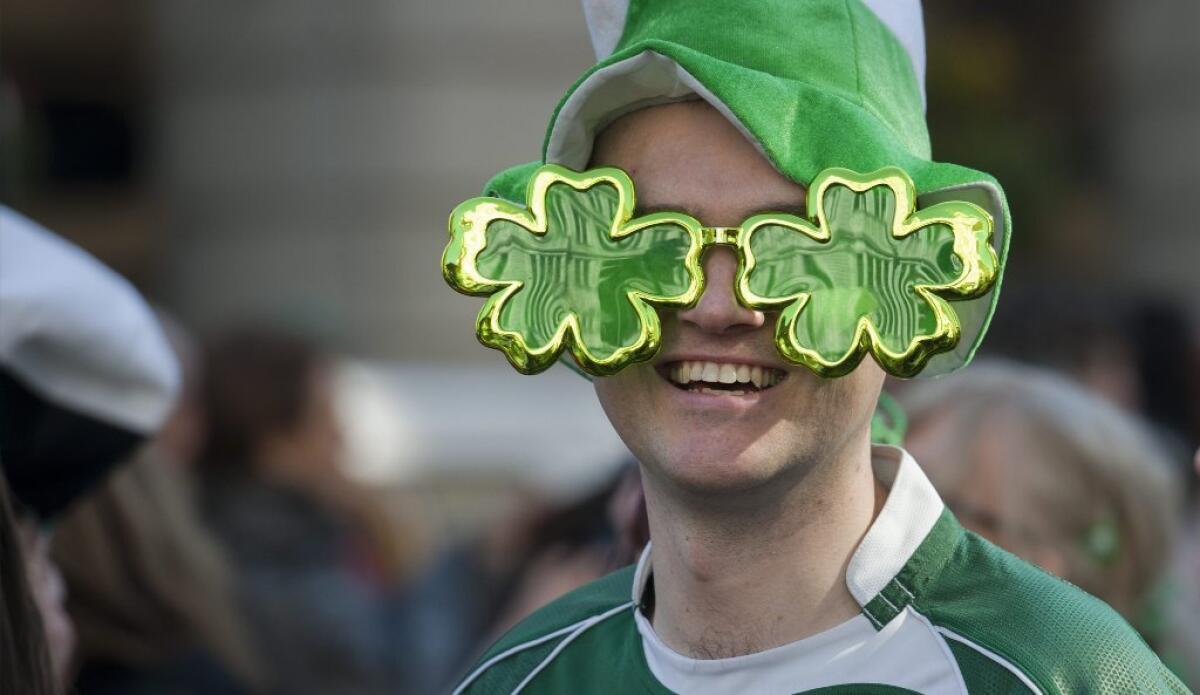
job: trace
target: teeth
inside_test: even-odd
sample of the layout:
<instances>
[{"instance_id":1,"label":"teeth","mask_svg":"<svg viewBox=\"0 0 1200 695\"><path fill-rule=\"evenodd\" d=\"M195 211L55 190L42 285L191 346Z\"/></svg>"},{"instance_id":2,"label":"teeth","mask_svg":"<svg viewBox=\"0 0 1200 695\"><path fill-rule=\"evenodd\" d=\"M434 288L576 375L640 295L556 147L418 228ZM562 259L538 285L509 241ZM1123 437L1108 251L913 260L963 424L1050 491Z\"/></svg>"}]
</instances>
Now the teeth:
<instances>
[{"instance_id":1,"label":"teeth","mask_svg":"<svg viewBox=\"0 0 1200 695\"><path fill-rule=\"evenodd\" d=\"M708 361L682 361L672 365L667 373L670 380L680 385L686 385L696 382L704 382L712 384L752 384L758 389L765 389L782 382L783 374L775 369L743 364L719 363ZM706 389L701 387L696 390L727 395L743 395L749 391L737 389Z\"/></svg>"}]
</instances>

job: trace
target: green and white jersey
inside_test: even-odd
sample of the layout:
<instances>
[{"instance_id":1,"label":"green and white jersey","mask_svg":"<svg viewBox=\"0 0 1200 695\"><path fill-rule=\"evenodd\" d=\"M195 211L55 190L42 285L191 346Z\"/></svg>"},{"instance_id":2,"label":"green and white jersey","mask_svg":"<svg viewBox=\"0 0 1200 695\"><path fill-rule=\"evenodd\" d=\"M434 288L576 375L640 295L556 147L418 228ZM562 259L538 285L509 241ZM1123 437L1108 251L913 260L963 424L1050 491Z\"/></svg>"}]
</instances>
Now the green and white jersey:
<instances>
[{"instance_id":1,"label":"green and white jersey","mask_svg":"<svg viewBox=\"0 0 1200 695\"><path fill-rule=\"evenodd\" d=\"M825 632L767 651L729 659L696 660L678 654L663 644L637 606L651 577L652 551L649 547L638 562L556 600L515 627L485 653L454 693L686 693L756 695L804 693L871 695L889 693L1187 693L1186 689L1163 665L1128 624L1103 602L994 546L960 526L911 457L899 448L875 447L875 476L889 488L888 499L849 562L846 585L862 609L858 616Z\"/></svg>"}]
</instances>

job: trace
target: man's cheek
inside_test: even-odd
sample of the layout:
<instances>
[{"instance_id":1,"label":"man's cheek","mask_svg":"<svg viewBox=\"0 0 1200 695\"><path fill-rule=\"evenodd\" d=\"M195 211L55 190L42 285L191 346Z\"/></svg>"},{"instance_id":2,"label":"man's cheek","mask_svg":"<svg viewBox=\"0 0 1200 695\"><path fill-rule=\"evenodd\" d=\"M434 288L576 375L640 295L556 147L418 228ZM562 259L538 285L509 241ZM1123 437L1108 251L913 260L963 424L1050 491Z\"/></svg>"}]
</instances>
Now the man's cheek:
<instances>
[{"instance_id":1,"label":"man's cheek","mask_svg":"<svg viewBox=\"0 0 1200 695\"><path fill-rule=\"evenodd\" d=\"M597 397L610 422L619 430L624 430L627 423L638 418L637 412L640 408L637 390L619 376L596 378L593 383Z\"/></svg>"},{"instance_id":2,"label":"man's cheek","mask_svg":"<svg viewBox=\"0 0 1200 695\"><path fill-rule=\"evenodd\" d=\"M593 384L598 397L603 403L607 401L615 407L623 408L644 406L652 395L652 385L649 378L655 375L644 372L648 367L638 365L624 370L613 376L595 378Z\"/></svg>"}]
</instances>

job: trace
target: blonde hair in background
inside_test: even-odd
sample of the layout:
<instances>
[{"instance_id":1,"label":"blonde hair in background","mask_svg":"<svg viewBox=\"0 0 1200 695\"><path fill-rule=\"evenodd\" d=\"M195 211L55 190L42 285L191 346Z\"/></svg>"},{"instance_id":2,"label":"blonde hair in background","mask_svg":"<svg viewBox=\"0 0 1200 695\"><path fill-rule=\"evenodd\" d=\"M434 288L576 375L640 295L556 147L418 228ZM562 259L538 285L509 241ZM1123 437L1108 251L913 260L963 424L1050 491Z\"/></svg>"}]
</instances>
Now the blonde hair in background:
<instances>
[{"instance_id":1,"label":"blonde hair in background","mask_svg":"<svg viewBox=\"0 0 1200 695\"><path fill-rule=\"evenodd\" d=\"M68 584L68 610L79 632L79 659L137 669L162 667L195 649L202 649L241 686L254 693L270 684L248 629L237 609L235 578L223 551L196 514L188 481L172 462L150 444L55 524L54 555Z\"/></svg>"},{"instance_id":2,"label":"blonde hair in background","mask_svg":"<svg viewBox=\"0 0 1200 695\"><path fill-rule=\"evenodd\" d=\"M931 449L939 454L917 459L949 503L963 494L965 485L996 485L985 492L998 500L998 544L1032 562L1045 550L1058 555L1062 577L1106 601L1134 623L1147 597L1164 570L1171 552L1181 499L1176 474L1160 444L1137 416L1123 411L1052 371L1015 363L981 361L961 373L940 380L915 384L901 395L915 443L923 434L940 433L940 438ZM989 460L1000 464L999 470L983 471ZM998 450L1008 455L998 461Z\"/></svg>"}]
</instances>

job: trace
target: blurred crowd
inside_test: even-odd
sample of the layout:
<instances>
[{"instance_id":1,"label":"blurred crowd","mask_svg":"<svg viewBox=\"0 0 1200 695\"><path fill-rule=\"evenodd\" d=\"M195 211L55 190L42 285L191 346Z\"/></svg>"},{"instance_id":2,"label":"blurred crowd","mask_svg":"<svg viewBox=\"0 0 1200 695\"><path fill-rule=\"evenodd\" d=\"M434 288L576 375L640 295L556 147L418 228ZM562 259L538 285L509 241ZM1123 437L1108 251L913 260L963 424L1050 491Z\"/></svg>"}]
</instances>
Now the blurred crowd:
<instances>
[{"instance_id":1,"label":"blurred crowd","mask_svg":"<svg viewBox=\"0 0 1200 695\"><path fill-rule=\"evenodd\" d=\"M552 599L635 559L649 538L636 461L623 463L614 476L580 499L563 502L526 495L516 511L428 553L419 527L397 523L379 491L345 474L342 426L331 384L337 357L301 334L257 325L234 327L201 342L167 312L154 314L181 369L179 393L164 423L108 473L80 491L65 509L42 515L18 494L1 494L0 574L5 610L0 617L5 679L32 673L41 693L324 693L422 693L446 690L485 646L515 622ZM1200 435L1196 327L1171 305L1156 301L1089 312L1094 302L1061 291L1056 302L1024 302L1016 292L995 322L989 354L961 374L928 382L894 382L888 387L908 419L904 441L963 523L982 536L1107 601L1132 623L1164 660L1195 688L1200 660Z\"/></svg>"},{"instance_id":2,"label":"blurred crowd","mask_svg":"<svg viewBox=\"0 0 1200 695\"><path fill-rule=\"evenodd\" d=\"M4 579L5 602L29 589L34 609L3 613L5 644L18 647L36 634L45 639L45 693L423 693L444 690L486 642L550 599L633 560L648 538L636 466L628 462L614 479L583 500L564 506L530 498L518 514L418 564L411 532L391 522L376 491L347 477L341 465L341 430L330 383L333 358L299 335L258 327L234 328L201 347L175 320L160 312L158 318L180 363L183 377L179 398L160 430L102 481L52 520L41 518L16 500L17 516L5 519L5 530L20 536L0 561L9 570L22 554L27 572Z\"/></svg>"}]
</instances>

